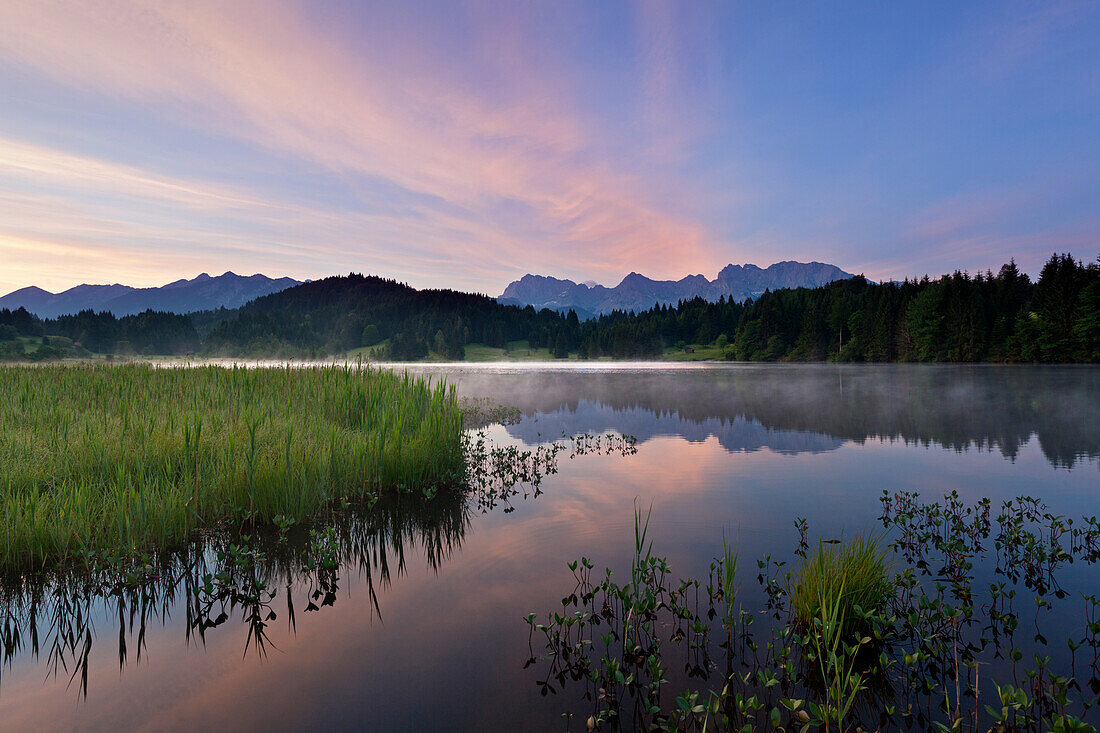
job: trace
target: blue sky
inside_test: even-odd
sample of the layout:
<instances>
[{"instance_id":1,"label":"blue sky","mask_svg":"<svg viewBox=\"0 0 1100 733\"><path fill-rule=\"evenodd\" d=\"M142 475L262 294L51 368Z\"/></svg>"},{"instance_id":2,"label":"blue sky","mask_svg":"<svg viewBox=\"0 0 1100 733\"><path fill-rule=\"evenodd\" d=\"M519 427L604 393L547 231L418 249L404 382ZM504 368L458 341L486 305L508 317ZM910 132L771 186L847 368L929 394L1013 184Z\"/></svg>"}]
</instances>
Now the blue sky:
<instances>
[{"instance_id":1,"label":"blue sky","mask_svg":"<svg viewBox=\"0 0 1100 733\"><path fill-rule=\"evenodd\" d=\"M1053 250L1090 260L1100 254L1100 11L1098 3L533 3L171 2L0 2L0 138L0 293L32 283L56 290L86 281L155 285L204 271L315 277L354 270L394 277L418 286L447 286L495 294L526 271L614 284L632 269L660 278L715 273L726 263L820 260L879 279L995 268L1012 256L1033 274Z\"/></svg>"}]
</instances>

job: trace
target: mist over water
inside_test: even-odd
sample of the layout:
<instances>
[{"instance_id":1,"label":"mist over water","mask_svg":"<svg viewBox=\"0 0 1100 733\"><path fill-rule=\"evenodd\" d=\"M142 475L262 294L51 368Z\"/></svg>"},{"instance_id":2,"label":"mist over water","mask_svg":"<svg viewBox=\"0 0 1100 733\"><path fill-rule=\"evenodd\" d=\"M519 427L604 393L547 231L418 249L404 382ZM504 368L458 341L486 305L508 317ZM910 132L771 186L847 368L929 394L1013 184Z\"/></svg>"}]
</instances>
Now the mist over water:
<instances>
[{"instance_id":1,"label":"mist over water","mask_svg":"<svg viewBox=\"0 0 1100 733\"><path fill-rule=\"evenodd\" d=\"M339 564L330 578L295 570L290 562L304 538L266 548L269 560L254 577L237 579L246 591L260 580L278 592L265 608L268 653L258 654L247 603L229 597L208 612L227 617L196 636L188 582L159 587L155 598L106 596L80 586L74 603L88 613L87 697L71 666L52 669L47 639L58 607L47 592L39 598L40 651L34 654L29 639L9 653L0 676L0 717L13 727L127 729L141 722L158 729L230 728L507 729L522 720L529 729L563 730L562 711L585 709L570 690L543 697L523 666L530 653L524 615L557 608L572 579L565 563L584 555L619 572L630 566L634 503L653 507L652 540L679 576L704 577L727 529L747 564L767 553L788 556L797 537L793 519L807 517L811 540L875 526L882 491L916 490L932 500L954 489L967 501L1032 495L1070 517L1100 513L1100 369L1068 367L846 366L733 365L712 367L603 364L597 366L401 365L395 368L446 378L462 396L515 407L519 419L485 431L494 444L526 449L571 435L614 432L636 436L638 452L565 456L539 489L484 506L471 501L442 501L427 512L412 504L350 519L339 530ZM1071 592L1095 586L1095 572L1076 566L1066 578ZM29 603L8 595L3 610L11 621L25 621Z\"/></svg>"},{"instance_id":2,"label":"mist over water","mask_svg":"<svg viewBox=\"0 0 1100 733\"><path fill-rule=\"evenodd\" d=\"M467 396L487 396L520 410L528 420L510 433L531 443L559 428L570 434L609 429L629 433L644 441L658 435L677 435L693 442L714 435L731 453L766 448L787 453L827 450L847 442L894 441L962 450L992 450L1011 460L1034 439L1053 466L1072 467L1077 461L1100 459L1100 376L1094 367L1024 367L933 365L755 365L655 369L647 365L592 369L529 370L495 366L421 367L415 370L443 375ZM536 416L543 430L534 430Z\"/></svg>"}]
</instances>

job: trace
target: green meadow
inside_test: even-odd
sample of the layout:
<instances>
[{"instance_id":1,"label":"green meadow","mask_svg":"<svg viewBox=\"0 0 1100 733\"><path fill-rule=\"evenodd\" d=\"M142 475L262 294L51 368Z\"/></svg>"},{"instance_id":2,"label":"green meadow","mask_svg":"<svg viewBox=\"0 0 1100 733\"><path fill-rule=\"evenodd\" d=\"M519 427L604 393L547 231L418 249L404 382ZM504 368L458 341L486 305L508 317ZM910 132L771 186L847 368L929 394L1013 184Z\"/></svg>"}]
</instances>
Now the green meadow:
<instances>
[{"instance_id":1,"label":"green meadow","mask_svg":"<svg viewBox=\"0 0 1100 733\"><path fill-rule=\"evenodd\" d=\"M95 552L129 552L166 546L186 539L192 532L231 522L283 524L308 518L336 501L368 500L385 492L451 485L463 477L462 412L451 387L385 371L332 366L304 368L158 368L146 365L82 366L0 367L0 488L4 513L0 563L9 568L28 567L79 558Z\"/></svg>"}]
</instances>

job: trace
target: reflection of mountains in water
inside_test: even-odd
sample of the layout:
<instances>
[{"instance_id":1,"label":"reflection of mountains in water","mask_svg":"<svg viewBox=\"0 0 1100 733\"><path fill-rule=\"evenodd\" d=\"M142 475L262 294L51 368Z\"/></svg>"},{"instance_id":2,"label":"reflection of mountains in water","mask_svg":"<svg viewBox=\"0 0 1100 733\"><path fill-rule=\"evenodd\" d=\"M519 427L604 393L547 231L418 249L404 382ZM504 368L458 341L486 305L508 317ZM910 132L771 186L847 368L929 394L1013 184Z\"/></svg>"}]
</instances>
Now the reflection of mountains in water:
<instances>
[{"instance_id":1,"label":"reflection of mountains in water","mask_svg":"<svg viewBox=\"0 0 1100 733\"><path fill-rule=\"evenodd\" d=\"M675 412L659 414L640 408L617 409L611 406L585 401L576 405L533 417L525 417L518 423L507 427L508 434L531 445L562 435L614 432L633 436L643 442L659 437L677 436L695 444L716 436L720 445L729 452L753 452L764 448L782 454L820 453L838 449L845 441L822 434L805 431L773 430L755 421L739 417L730 420L725 418L685 419Z\"/></svg>"},{"instance_id":2,"label":"reflection of mountains in water","mask_svg":"<svg viewBox=\"0 0 1100 733\"><path fill-rule=\"evenodd\" d=\"M734 365L727 368L689 369L512 370L448 369L445 374L463 394L484 397L519 409L525 416L575 413L576 428L583 431L593 405L592 425L634 434L639 438L668 433L690 437L695 429L717 436L735 450L751 450L754 443L780 450L794 450L786 440L833 441L899 440L920 445L936 444L951 450L995 450L1012 460L1034 436L1051 465L1070 468L1083 459L1100 460L1100 369L1093 367L1043 367L896 365ZM553 438L554 434L543 416L542 434ZM755 437L749 423L767 431Z\"/></svg>"}]
</instances>

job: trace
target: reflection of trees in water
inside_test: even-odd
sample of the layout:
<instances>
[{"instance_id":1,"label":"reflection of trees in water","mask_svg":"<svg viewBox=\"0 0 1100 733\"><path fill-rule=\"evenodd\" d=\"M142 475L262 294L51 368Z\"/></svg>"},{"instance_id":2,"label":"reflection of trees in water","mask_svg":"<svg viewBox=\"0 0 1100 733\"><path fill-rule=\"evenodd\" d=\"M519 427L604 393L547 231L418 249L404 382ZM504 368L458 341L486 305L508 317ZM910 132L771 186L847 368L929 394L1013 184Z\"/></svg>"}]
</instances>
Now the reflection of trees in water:
<instances>
[{"instance_id":1,"label":"reflection of trees in water","mask_svg":"<svg viewBox=\"0 0 1100 733\"><path fill-rule=\"evenodd\" d=\"M95 639L117 634L119 667L124 668L131 657L139 661L146 650L147 631L155 625L167 626L182 603L186 642L205 644L207 632L226 624L246 625L245 651L263 655L271 645L270 626L283 618L292 632L299 614L317 611L335 602L343 573L354 571L368 591L374 613L380 613L377 592L405 573L410 555L418 552L429 568L437 569L462 541L469 523L469 510L464 496L452 495L425 502L405 498L369 509L350 507L325 519L312 529L301 528L283 537L271 534L247 536L211 535L180 550L145 559L138 564L99 559L92 571L52 573L9 579L0 585L0 642L8 669L21 653L44 660L49 675L66 678L87 695L90 658Z\"/></svg>"},{"instance_id":2,"label":"reflection of trees in water","mask_svg":"<svg viewBox=\"0 0 1100 733\"><path fill-rule=\"evenodd\" d=\"M692 422L751 420L772 431L803 431L861 443L869 439L898 440L917 445L936 444L952 450L996 450L1011 460L1034 435L1050 464L1069 468L1082 458L1100 459L1100 369L1084 367L906 366L759 365L695 370L479 372L471 369L448 375L465 395L490 395L528 415L566 411L575 413L583 403L602 405L619 412L641 409L656 417ZM578 424L579 430L591 430L595 425ZM628 432L644 437L635 425Z\"/></svg>"}]
</instances>

